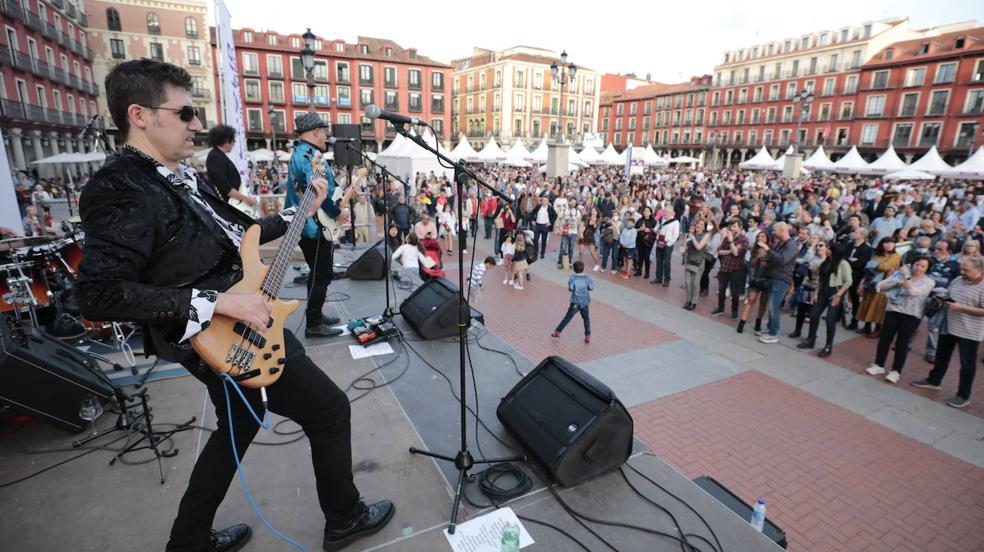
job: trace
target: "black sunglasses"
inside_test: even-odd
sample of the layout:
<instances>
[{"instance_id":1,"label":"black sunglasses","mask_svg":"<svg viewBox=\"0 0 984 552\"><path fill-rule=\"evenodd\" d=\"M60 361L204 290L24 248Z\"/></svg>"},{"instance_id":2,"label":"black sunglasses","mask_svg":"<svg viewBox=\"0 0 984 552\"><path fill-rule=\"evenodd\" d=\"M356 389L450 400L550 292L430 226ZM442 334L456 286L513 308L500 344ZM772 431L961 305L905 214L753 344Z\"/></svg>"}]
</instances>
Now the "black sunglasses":
<instances>
[{"instance_id":1,"label":"black sunglasses","mask_svg":"<svg viewBox=\"0 0 984 552\"><path fill-rule=\"evenodd\" d=\"M181 121L188 123L197 117L200 121L202 118L198 108L186 105L179 108L171 108L160 106L155 106L140 104L142 107L150 109L171 111L177 113Z\"/></svg>"}]
</instances>

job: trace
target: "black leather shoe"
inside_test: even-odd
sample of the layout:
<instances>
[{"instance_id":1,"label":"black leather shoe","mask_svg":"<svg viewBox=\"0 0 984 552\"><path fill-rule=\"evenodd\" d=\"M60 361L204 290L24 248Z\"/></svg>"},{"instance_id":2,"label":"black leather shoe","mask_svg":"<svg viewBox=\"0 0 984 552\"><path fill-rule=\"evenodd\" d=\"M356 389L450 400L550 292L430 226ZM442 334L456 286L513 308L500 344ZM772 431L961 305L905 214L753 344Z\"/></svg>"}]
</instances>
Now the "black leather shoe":
<instances>
[{"instance_id":1,"label":"black leather shoe","mask_svg":"<svg viewBox=\"0 0 984 552\"><path fill-rule=\"evenodd\" d=\"M340 322L340 318L331 316L323 315L322 318L322 324L332 326L338 325Z\"/></svg>"},{"instance_id":2,"label":"black leather shoe","mask_svg":"<svg viewBox=\"0 0 984 552\"><path fill-rule=\"evenodd\" d=\"M382 529L392 517L396 508L390 500L384 500L371 505L360 502L359 506L360 512L357 518L343 528L335 529L326 526L323 545L324 550L331 551L341 550L359 538L371 535Z\"/></svg>"},{"instance_id":3,"label":"black leather shoe","mask_svg":"<svg viewBox=\"0 0 984 552\"><path fill-rule=\"evenodd\" d=\"M245 524L239 524L220 531L212 530L205 549L208 552L233 552L242 549L250 539L251 535L251 530L249 526Z\"/></svg>"},{"instance_id":4,"label":"black leather shoe","mask_svg":"<svg viewBox=\"0 0 984 552\"><path fill-rule=\"evenodd\" d=\"M305 337L309 338L318 337L333 337L343 334L342 330L338 328L334 328L326 324L322 324L315 326L310 326L305 329Z\"/></svg>"}]
</instances>

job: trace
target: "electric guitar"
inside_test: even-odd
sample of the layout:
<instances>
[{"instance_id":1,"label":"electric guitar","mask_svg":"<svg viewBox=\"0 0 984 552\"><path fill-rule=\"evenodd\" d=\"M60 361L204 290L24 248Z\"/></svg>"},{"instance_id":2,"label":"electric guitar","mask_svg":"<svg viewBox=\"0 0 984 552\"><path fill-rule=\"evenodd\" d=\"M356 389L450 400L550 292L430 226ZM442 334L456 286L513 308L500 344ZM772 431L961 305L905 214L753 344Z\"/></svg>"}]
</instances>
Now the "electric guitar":
<instances>
[{"instance_id":1,"label":"electric guitar","mask_svg":"<svg viewBox=\"0 0 984 552\"><path fill-rule=\"evenodd\" d=\"M256 200L256 205L251 205L245 201L240 200L236 198L229 198L228 203L235 208L246 214L252 218L257 218L259 215L259 199L249 191L247 185L243 185L237 190L245 197Z\"/></svg>"},{"instance_id":2,"label":"electric guitar","mask_svg":"<svg viewBox=\"0 0 984 552\"><path fill-rule=\"evenodd\" d=\"M328 242L335 242L337 237L342 235L346 221L345 215L350 214L345 210L347 201L343 201L341 206L342 212L338 217L333 218L319 208L316 215L318 221L322 229L323 235ZM356 171L353 182L344 187L336 186L331 199L334 203L346 197L348 190L358 190L365 181L367 171L365 168L361 168Z\"/></svg>"},{"instance_id":3,"label":"electric guitar","mask_svg":"<svg viewBox=\"0 0 984 552\"><path fill-rule=\"evenodd\" d=\"M270 265L263 265L259 255L260 225L252 225L244 232L240 248L244 277L227 291L231 293L258 293L264 295L272 307L271 322L264 335L252 330L243 322L218 314L214 315L208 327L191 337L192 348L211 368L221 374L228 373L239 385L250 388L260 388L273 384L282 374L286 360L283 328L288 317L298 306L298 300L282 301L279 297L280 289L291 262L291 255L300 238L309 210L317 195L315 187L309 185L297 208L297 214L292 220ZM312 159L313 179L324 178L320 152Z\"/></svg>"}]
</instances>

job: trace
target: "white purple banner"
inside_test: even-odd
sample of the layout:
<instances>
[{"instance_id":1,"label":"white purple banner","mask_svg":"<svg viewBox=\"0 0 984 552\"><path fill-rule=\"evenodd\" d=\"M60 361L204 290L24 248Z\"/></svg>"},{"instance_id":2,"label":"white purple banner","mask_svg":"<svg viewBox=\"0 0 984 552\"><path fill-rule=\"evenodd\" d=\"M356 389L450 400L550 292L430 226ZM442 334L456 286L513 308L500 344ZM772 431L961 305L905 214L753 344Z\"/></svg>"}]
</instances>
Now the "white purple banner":
<instances>
[{"instance_id":1,"label":"white purple banner","mask_svg":"<svg viewBox=\"0 0 984 552\"><path fill-rule=\"evenodd\" d=\"M220 72L220 80L223 116L224 123L236 129L236 140L235 145L229 156L238 169L243 183L248 183L248 163L246 153L246 147L245 126L243 116L243 102L241 91L237 57L233 37L230 14L222 0L216 0L217 22L217 38L219 45L219 57L217 61Z\"/></svg>"}]
</instances>

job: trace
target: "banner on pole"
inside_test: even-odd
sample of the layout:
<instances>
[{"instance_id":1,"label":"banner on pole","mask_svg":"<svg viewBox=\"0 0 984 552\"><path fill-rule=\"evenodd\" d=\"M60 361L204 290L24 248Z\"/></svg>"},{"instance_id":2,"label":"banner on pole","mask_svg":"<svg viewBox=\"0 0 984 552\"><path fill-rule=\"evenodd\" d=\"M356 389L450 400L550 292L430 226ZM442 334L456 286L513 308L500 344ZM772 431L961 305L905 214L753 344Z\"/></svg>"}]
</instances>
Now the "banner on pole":
<instances>
[{"instance_id":1,"label":"banner on pole","mask_svg":"<svg viewBox=\"0 0 984 552\"><path fill-rule=\"evenodd\" d=\"M217 20L217 37L219 45L219 53L220 85L222 89L222 101L223 119L225 123L236 130L236 139L234 147L229 156L237 168L244 184L249 182L247 161L245 128L243 116L243 101L241 92L237 58L233 37L230 13L222 0L216 0Z\"/></svg>"}]
</instances>

